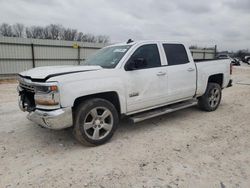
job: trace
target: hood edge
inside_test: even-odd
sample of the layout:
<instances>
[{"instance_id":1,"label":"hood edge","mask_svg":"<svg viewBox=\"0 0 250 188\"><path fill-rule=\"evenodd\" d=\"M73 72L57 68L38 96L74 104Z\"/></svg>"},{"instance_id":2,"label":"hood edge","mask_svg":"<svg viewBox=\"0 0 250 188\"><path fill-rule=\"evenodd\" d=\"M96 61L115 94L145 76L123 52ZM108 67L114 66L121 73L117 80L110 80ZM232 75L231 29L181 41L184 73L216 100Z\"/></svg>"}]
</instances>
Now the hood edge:
<instances>
[{"instance_id":1,"label":"hood edge","mask_svg":"<svg viewBox=\"0 0 250 188\"><path fill-rule=\"evenodd\" d=\"M99 70L100 69L96 69L94 70L90 70L74 71L67 72L52 74L48 75L44 78L33 78L29 76L24 76L20 74L17 74L21 77L24 78L29 79L33 82L45 82L49 79L53 77L64 75L69 74L84 72L95 71Z\"/></svg>"}]
</instances>

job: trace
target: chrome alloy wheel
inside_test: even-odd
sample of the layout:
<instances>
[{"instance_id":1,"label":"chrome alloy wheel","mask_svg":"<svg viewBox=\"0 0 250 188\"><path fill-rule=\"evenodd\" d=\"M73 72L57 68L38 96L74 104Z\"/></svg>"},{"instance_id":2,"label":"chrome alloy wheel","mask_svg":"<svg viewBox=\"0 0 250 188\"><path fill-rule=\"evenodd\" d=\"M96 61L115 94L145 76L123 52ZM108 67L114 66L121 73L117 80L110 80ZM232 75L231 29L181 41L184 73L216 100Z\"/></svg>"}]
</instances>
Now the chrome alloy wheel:
<instances>
[{"instance_id":1,"label":"chrome alloy wheel","mask_svg":"<svg viewBox=\"0 0 250 188\"><path fill-rule=\"evenodd\" d=\"M215 88L211 90L209 100L208 98L209 102L209 104L212 108L213 107L217 106L220 100L220 96L221 94L218 88Z\"/></svg>"},{"instance_id":2,"label":"chrome alloy wheel","mask_svg":"<svg viewBox=\"0 0 250 188\"><path fill-rule=\"evenodd\" d=\"M107 136L112 129L114 121L113 115L112 114L110 110L105 107L95 107L87 114L83 124L83 127L86 134L90 139L96 140L100 140Z\"/></svg>"}]
</instances>

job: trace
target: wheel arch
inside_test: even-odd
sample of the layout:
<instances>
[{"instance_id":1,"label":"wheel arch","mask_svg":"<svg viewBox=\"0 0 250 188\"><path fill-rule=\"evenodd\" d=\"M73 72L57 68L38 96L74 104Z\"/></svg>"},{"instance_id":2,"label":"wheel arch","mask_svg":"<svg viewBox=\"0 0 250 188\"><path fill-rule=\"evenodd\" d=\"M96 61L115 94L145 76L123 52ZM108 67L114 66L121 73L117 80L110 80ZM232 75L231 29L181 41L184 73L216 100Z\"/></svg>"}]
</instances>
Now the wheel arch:
<instances>
[{"instance_id":1,"label":"wheel arch","mask_svg":"<svg viewBox=\"0 0 250 188\"><path fill-rule=\"evenodd\" d=\"M207 85L209 83L216 83L220 85L222 89L223 85L223 78L225 76L221 73L218 74L210 75L208 79Z\"/></svg>"},{"instance_id":2,"label":"wheel arch","mask_svg":"<svg viewBox=\"0 0 250 188\"><path fill-rule=\"evenodd\" d=\"M113 91L108 91L110 92L104 92L93 94L82 96L79 97L75 99L73 105L73 109L79 104L86 100L95 98L99 98L104 99L108 101L114 105L116 109L118 114L119 114L120 117L121 113L121 106L119 96L117 92Z\"/></svg>"}]
</instances>

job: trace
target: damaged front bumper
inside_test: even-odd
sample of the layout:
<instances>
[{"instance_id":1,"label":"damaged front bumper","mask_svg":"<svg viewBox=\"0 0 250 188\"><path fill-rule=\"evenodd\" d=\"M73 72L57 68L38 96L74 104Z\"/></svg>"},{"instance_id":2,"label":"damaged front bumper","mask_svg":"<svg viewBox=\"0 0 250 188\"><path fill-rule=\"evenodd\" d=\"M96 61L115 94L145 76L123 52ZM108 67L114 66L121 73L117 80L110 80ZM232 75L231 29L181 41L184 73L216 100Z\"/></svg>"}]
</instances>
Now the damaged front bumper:
<instances>
[{"instance_id":1,"label":"damaged front bumper","mask_svg":"<svg viewBox=\"0 0 250 188\"><path fill-rule=\"evenodd\" d=\"M30 112L27 116L28 119L33 122L41 126L46 128L58 130L70 127L73 125L72 109L71 107L65 108L54 109L49 110L48 108L47 110L37 109L35 106L30 104L33 103L27 100L24 100L24 96L22 96L21 92L23 92L23 89L19 86L18 85L17 89L19 93L18 103L21 110L25 112Z\"/></svg>"},{"instance_id":2,"label":"damaged front bumper","mask_svg":"<svg viewBox=\"0 0 250 188\"><path fill-rule=\"evenodd\" d=\"M31 121L36 123L43 127L51 129L55 129L57 130L67 128L72 126L73 125L72 110L71 108L63 108L59 109L50 111L45 111L36 109L35 111L31 112L27 115L27 118Z\"/></svg>"}]
</instances>

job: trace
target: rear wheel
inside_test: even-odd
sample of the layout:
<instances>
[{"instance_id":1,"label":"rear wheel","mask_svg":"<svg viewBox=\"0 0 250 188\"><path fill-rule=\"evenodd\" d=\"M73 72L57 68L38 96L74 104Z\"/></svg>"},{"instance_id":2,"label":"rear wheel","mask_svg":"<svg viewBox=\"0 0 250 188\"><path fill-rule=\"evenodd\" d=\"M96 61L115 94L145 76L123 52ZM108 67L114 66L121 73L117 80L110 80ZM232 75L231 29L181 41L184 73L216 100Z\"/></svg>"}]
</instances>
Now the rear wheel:
<instances>
[{"instance_id":1,"label":"rear wheel","mask_svg":"<svg viewBox=\"0 0 250 188\"><path fill-rule=\"evenodd\" d=\"M112 136L117 127L118 121L118 116L117 111L113 104L106 100L97 98L95 99L86 100L77 107L75 114L74 131L75 138L80 142L84 144L91 145L99 145L103 144L109 140Z\"/></svg>"},{"instance_id":2,"label":"rear wheel","mask_svg":"<svg viewBox=\"0 0 250 188\"><path fill-rule=\"evenodd\" d=\"M205 94L199 98L198 103L199 107L203 110L208 111L213 111L217 109L220 103L221 99L221 88L219 84L215 83L208 83L208 85Z\"/></svg>"}]
</instances>

